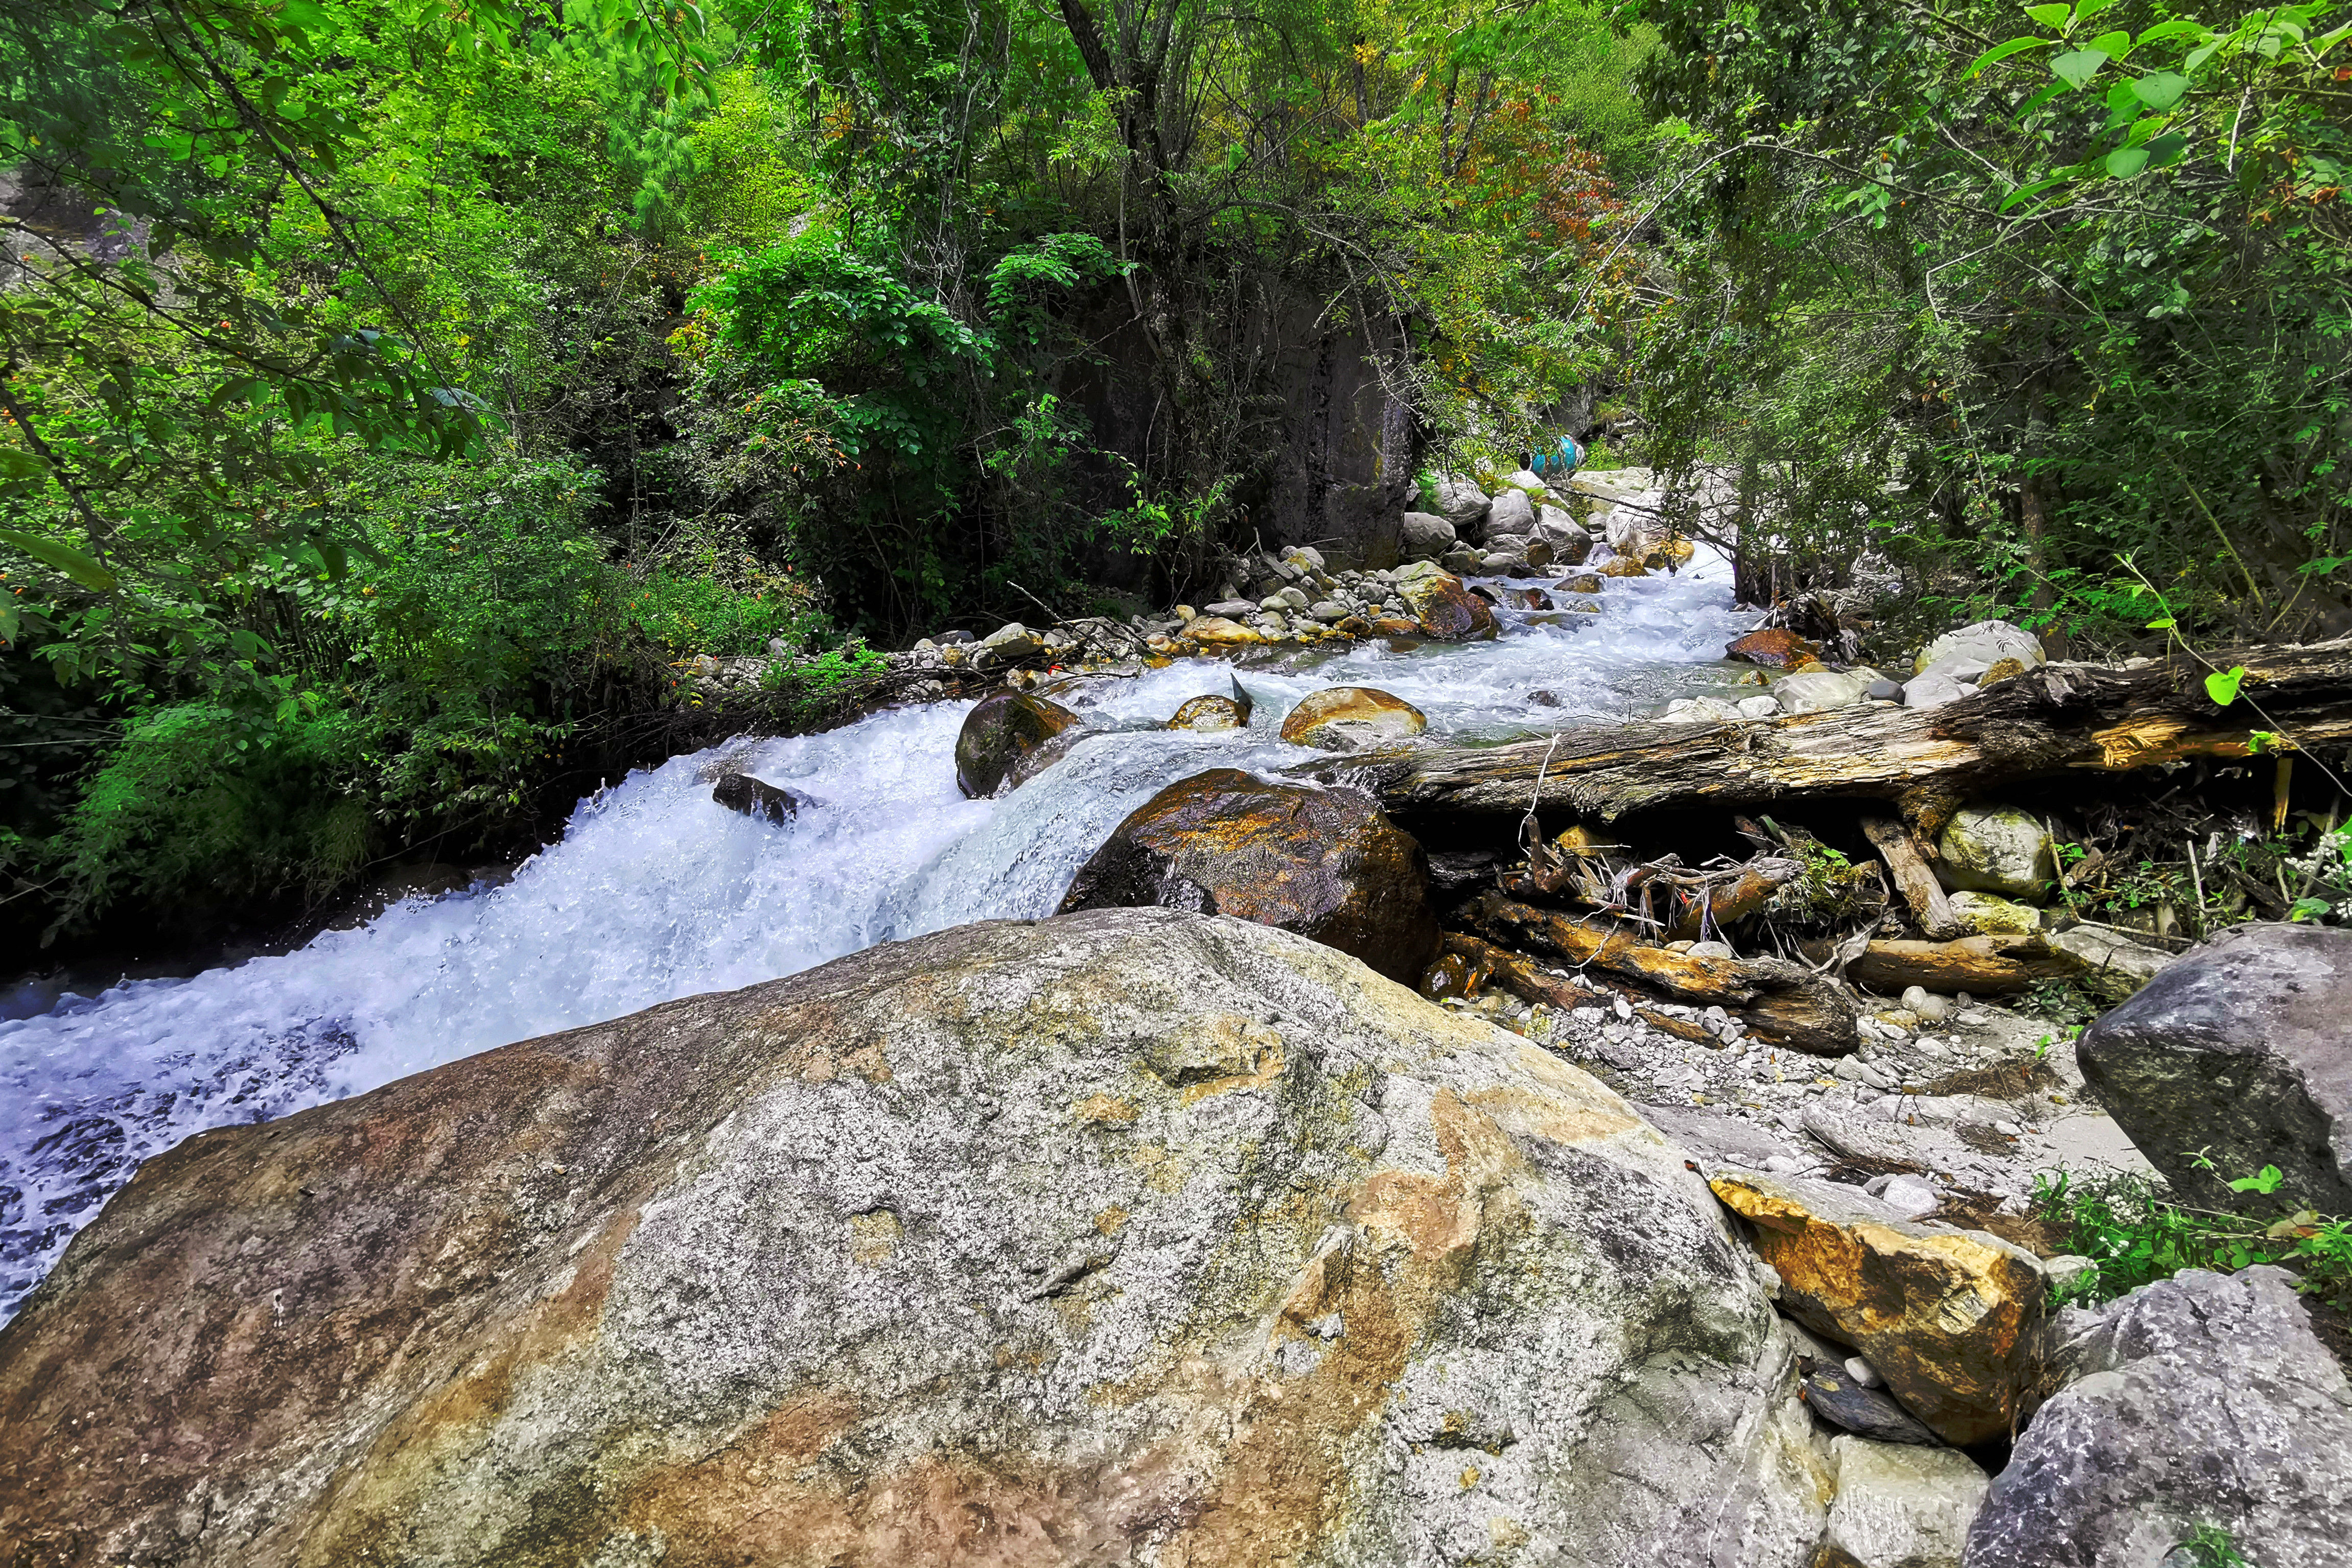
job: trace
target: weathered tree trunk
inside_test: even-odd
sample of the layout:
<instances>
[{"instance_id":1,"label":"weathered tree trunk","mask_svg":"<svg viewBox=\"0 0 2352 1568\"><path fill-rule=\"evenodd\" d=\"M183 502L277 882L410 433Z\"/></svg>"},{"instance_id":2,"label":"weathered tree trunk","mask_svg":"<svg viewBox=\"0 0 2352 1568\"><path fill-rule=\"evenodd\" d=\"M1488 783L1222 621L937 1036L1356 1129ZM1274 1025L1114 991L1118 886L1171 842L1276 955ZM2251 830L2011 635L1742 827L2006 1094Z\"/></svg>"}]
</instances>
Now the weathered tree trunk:
<instances>
[{"instance_id":1,"label":"weathered tree trunk","mask_svg":"<svg viewBox=\"0 0 2352 1568\"><path fill-rule=\"evenodd\" d=\"M1769 1040L1815 1054L1836 1055L1849 1053L1858 1046L1855 1009L1837 984L1798 964L1770 957L1745 959L1695 956L1645 944L1632 928L1607 919L1539 909L1489 893L1472 902L1463 912L1468 922L1500 945L1547 952L1570 964L1590 966L1683 1001L1738 1009L1744 1022Z\"/></svg>"},{"instance_id":2,"label":"weathered tree trunk","mask_svg":"<svg viewBox=\"0 0 2352 1568\"><path fill-rule=\"evenodd\" d=\"M1883 817L1864 816L1858 822L1864 835L1879 852L1898 894L1905 899L1920 928L1930 937L1941 941L1959 936L1963 929L1912 833L1904 824Z\"/></svg>"},{"instance_id":3,"label":"weathered tree trunk","mask_svg":"<svg viewBox=\"0 0 2352 1568\"><path fill-rule=\"evenodd\" d=\"M1519 815L1535 807L1606 820L1638 810L1700 804L1749 805L1797 795L1894 800L1915 828L1929 838L1956 801L2001 783L2038 775L2128 770L2197 757L2242 758L2251 754L2251 732L2273 730L2305 747L2352 742L2352 641L2213 655L2216 664L2247 669L2239 701L2222 709L2204 693L2205 666L2184 658L2131 667L2045 665L1946 706L1922 711L1867 706L1750 723L1705 726L1640 723L1493 747L1444 747L1367 754L1303 766L1300 771L1370 789L1391 812L1446 811Z\"/></svg>"},{"instance_id":4,"label":"weathered tree trunk","mask_svg":"<svg viewBox=\"0 0 2352 1568\"><path fill-rule=\"evenodd\" d=\"M1937 993L1969 992L1976 996L2022 992L2038 980L2060 978L2081 972L2084 967L2079 959L2047 944L2037 935L1980 935L1945 943L1906 940L1874 941L1844 968L1847 977L1874 989L1895 995L1915 985ZM1826 943L1804 943L1800 949L1817 963L1827 959L1829 948Z\"/></svg>"}]
</instances>

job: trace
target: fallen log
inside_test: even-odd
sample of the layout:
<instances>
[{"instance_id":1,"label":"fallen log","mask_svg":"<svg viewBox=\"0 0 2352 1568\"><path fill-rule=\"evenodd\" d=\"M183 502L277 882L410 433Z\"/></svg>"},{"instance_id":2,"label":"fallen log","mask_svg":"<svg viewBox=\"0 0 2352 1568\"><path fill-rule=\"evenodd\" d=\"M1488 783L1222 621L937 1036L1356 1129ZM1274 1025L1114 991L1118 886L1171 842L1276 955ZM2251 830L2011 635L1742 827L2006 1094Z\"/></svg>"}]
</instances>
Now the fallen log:
<instances>
[{"instance_id":1,"label":"fallen log","mask_svg":"<svg viewBox=\"0 0 2352 1568\"><path fill-rule=\"evenodd\" d=\"M1465 919L1505 947L1533 947L1580 967L1592 967L1685 1002L1722 1005L1737 1013L1752 1031L1772 1042L1818 1055L1843 1055L1859 1046L1855 1008L1837 983L1801 965L1772 957L1741 959L1679 953L1647 943L1624 925L1596 916L1575 916L1525 905L1491 892L1472 902L1463 912Z\"/></svg>"},{"instance_id":2,"label":"fallen log","mask_svg":"<svg viewBox=\"0 0 2352 1568\"><path fill-rule=\"evenodd\" d=\"M1430 996L1473 996L1486 985L1494 985L1528 1003L1548 1005L1565 1010L1601 1005L1602 996L1546 971L1528 957L1465 933L1447 933L1443 956L1423 988ZM1632 1016L1659 1031L1720 1051L1725 1042L1699 1023L1668 1015L1633 999L1638 993L1623 983L1604 979L1591 983L1627 996ZM1774 999L1767 997L1758 1006Z\"/></svg>"},{"instance_id":3,"label":"fallen log","mask_svg":"<svg viewBox=\"0 0 2352 1568\"><path fill-rule=\"evenodd\" d=\"M2254 730L2279 732L2304 747L2352 742L2352 638L2326 643L2214 654L2216 664L2246 668L2238 701L2222 708L2204 690L2205 666L2184 657L2123 667L2046 664L1940 708L1918 710L1867 706L1748 723L1704 726L1639 723L1492 747L1452 746L1370 752L1301 766L1304 772L1368 789L1390 812L1525 813L1533 806L1605 821L1636 810L1702 804L1740 805L1807 795L1895 800L1914 828L1929 839L1954 801L2016 779L2078 770L2118 772L2199 757L2242 758L2252 754Z\"/></svg>"},{"instance_id":4,"label":"fallen log","mask_svg":"<svg viewBox=\"0 0 2352 1568\"><path fill-rule=\"evenodd\" d=\"M1915 985L1940 994L1965 991L1977 995L2013 994L2027 989L2036 981L2064 978L2084 970L2081 959L2052 946L2038 935L1978 935L1944 943L1910 940L1872 941L1843 970L1847 977L1860 985L1895 995ZM1813 962L1827 960L1828 944L1805 942L1799 948Z\"/></svg>"},{"instance_id":5,"label":"fallen log","mask_svg":"<svg viewBox=\"0 0 2352 1568\"><path fill-rule=\"evenodd\" d=\"M1940 941L1958 937L1964 929L1909 830L1902 823L1885 817L1863 816L1858 824L1885 864L1894 885L1911 910L1914 918L1930 938Z\"/></svg>"}]
</instances>

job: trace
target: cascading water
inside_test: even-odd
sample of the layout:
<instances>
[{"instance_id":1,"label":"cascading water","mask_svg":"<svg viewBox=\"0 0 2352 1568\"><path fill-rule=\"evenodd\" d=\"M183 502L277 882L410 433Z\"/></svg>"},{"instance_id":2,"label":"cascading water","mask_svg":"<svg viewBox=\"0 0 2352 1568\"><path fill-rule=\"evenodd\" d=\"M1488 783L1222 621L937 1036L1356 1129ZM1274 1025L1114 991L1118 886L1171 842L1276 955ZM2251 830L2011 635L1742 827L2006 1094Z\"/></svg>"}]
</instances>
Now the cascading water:
<instances>
[{"instance_id":1,"label":"cascading water","mask_svg":"<svg viewBox=\"0 0 2352 1568\"><path fill-rule=\"evenodd\" d=\"M298 951L182 978L130 982L0 1026L0 1322L5 1322L79 1228L145 1159L208 1125L268 1120L515 1040L616 1017L672 998L782 977L871 945L978 919L1049 915L1077 868L1122 817L1166 783L1216 765L1271 771L1309 756L1275 737L1282 714L1304 693L1328 685L1374 685L1421 707L1435 737L1492 740L1651 711L1668 698L1726 686L1722 643L1748 623L1733 609L1727 566L1705 553L1677 577L1610 580L1597 613L1500 613L1500 640L1396 652L1378 643L1244 677L1259 708L1249 731L1203 736L1155 728L1189 695L1228 690L1229 666L1202 660L1056 695L1105 731L1005 800L963 800L954 786L952 749L968 702L895 709L824 736L741 742L677 758L581 802L562 838L495 889L398 904L364 927L327 933ZM709 779L723 765L795 788L818 802L782 827L736 815L711 802Z\"/></svg>"}]
</instances>

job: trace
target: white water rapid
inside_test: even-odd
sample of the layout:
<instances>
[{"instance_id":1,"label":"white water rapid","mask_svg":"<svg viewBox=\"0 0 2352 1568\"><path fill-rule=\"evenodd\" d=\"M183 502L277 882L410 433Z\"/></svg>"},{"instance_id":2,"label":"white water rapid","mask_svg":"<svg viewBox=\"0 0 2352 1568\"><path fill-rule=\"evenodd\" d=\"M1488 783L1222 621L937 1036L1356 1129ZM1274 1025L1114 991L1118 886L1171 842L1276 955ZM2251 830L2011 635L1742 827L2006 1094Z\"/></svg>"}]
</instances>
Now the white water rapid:
<instances>
[{"instance_id":1,"label":"white water rapid","mask_svg":"<svg viewBox=\"0 0 2352 1568\"><path fill-rule=\"evenodd\" d=\"M79 1228L143 1160L204 1127L277 1117L500 1044L622 1015L667 999L779 977L872 945L983 918L1050 915L1078 867L1122 817L1165 784L1213 766L1273 770L1311 756L1275 737L1293 701L1323 685L1373 685L1423 710L1434 737L1502 739L1654 711L1670 697L1730 689L1722 645L1752 622L1733 611L1728 566L1705 553L1679 576L1607 580L1599 614L1501 612L1498 641L1393 652L1379 644L1243 674L1257 706L1254 727L1235 735L1185 735L1155 728L1189 695L1228 690L1230 665L1202 659L1055 695L1105 732L1004 800L965 801L953 782L952 749L968 702L895 709L823 736L734 743L642 771L580 803L562 835L496 889L399 903L365 926L324 934L299 950L181 978L126 982L92 998L68 996L41 1016L0 1022L0 1322L5 1322ZM780 827L714 805L709 779L720 764L803 791L819 804Z\"/></svg>"}]
</instances>

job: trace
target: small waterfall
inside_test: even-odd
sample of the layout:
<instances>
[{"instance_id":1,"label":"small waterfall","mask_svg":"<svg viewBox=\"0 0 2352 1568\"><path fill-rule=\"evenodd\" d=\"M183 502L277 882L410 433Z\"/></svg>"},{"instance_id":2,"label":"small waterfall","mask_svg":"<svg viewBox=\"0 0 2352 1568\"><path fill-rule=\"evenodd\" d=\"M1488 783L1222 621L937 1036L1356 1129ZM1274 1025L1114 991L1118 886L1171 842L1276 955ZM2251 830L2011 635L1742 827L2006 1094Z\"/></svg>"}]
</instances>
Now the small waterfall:
<instances>
[{"instance_id":1,"label":"small waterfall","mask_svg":"<svg viewBox=\"0 0 2352 1568\"><path fill-rule=\"evenodd\" d=\"M1259 705L1251 730L1218 737L1156 728L1188 696L1228 689L1229 665L1193 660L1134 678L1093 680L1064 698L1103 731L1008 799L965 801L953 785L952 748L968 703L895 709L824 736L733 743L640 772L578 805L563 834L499 888L400 903L363 927L324 934L300 950L182 978L131 982L0 1026L0 1322L140 1163L203 1128L274 1118L506 1042L623 1015L669 998L786 976L871 945L979 919L1050 915L1077 868L1121 818L1166 783L1213 766L1274 770L1308 756L1276 738L1280 717L1298 696L1325 685L1375 685L1422 707L1436 737L1491 740L1653 711L1669 698L1728 687L1721 645L1750 622L1733 610L1727 565L1706 554L1678 576L1609 580L1598 613L1498 612L1505 634L1491 643L1394 651L1378 643L1242 676ZM735 815L710 801L710 777L729 767L793 787L818 803L781 827Z\"/></svg>"}]
</instances>

